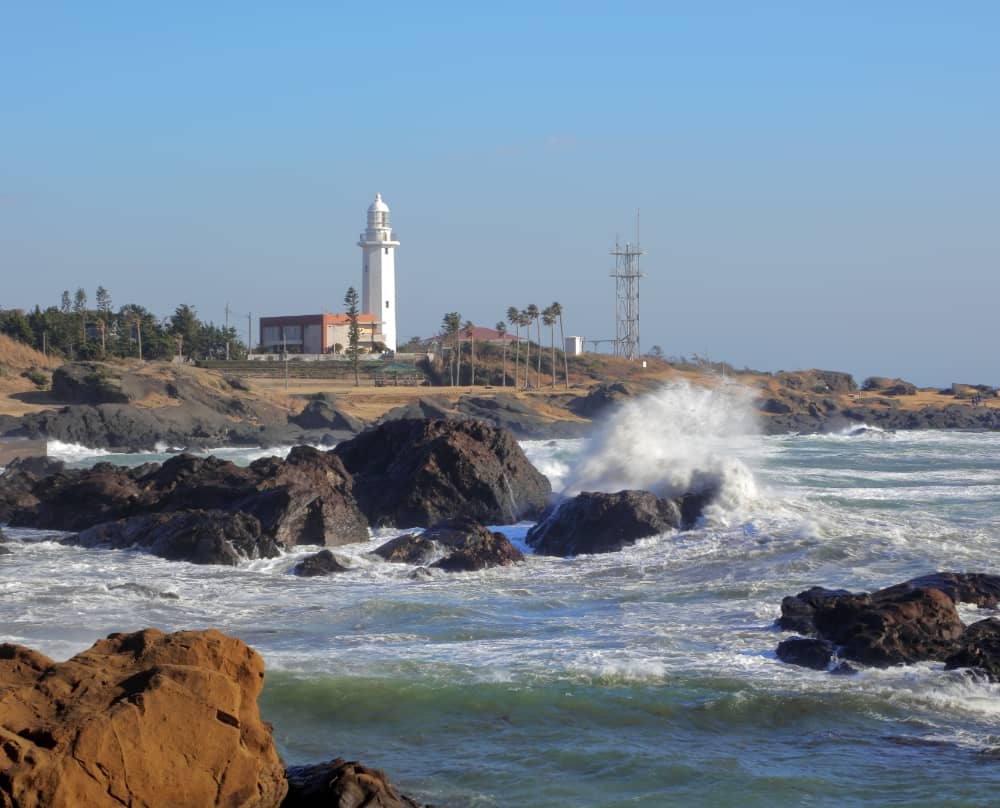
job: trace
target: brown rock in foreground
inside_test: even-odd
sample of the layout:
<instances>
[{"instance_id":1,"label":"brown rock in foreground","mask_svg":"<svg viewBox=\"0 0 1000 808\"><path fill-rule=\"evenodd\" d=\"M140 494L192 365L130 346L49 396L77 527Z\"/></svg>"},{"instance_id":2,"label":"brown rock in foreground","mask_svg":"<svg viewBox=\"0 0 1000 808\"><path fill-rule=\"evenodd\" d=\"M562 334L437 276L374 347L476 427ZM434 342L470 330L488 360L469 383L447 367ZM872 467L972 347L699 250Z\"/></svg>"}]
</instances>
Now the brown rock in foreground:
<instances>
[{"instance_id":1,"label":"brown rock in foreground","mask_svg":"<svg viewBox=\"0 0 1000 808\"><path fill-rule=\"evenodd\" d=\"M114 806L231 806L235 808L272 808L282 803L287 787L283 766L274 747L270 727L260 720L257 702L264 676L264 660L243 642L213 630L167 633L149 629L132 634L114 634L64 663L55 663L35 651L14 645L0 645L0 806L24 808L64 808Z\"/></svg>"}]
</instances>

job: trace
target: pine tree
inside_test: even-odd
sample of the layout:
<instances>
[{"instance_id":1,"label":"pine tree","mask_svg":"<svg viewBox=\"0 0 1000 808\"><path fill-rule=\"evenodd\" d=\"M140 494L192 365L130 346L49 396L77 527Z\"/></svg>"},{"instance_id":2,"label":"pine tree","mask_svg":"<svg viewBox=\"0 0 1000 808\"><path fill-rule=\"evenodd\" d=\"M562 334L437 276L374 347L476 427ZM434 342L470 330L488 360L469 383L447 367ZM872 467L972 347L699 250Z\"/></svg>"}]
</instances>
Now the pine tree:
<instances>
[{"instance_id":1,"label":"pine tree","mask_svg":"<svg viewBox=\"0 0 1000 808\"><path fill-rule=\"evenodd\" d=\"M347 355L353 366L355 381L355 386L360 386L359 371L359 353L360 331L358 321L358 293L352 285L347 291L344 300L345 312L348 318L349 325L348 330L348 338Z\"/></svg>"}]
</instances>

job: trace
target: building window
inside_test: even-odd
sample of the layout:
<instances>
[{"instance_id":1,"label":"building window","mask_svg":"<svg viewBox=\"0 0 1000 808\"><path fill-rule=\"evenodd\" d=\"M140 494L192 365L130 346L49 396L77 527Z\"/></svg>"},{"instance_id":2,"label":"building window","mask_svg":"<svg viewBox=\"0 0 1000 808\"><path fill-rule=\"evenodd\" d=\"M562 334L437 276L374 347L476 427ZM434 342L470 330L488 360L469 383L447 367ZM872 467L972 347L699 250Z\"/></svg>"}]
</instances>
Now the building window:
<instances>
[{"instance_id":1,"label":"building window","mask_svg":"<svg viewBox=\"0 0 1000 808\"><path fill-rule=\"evenodd\" d=\"M388 300L385 302L385 306L387 310L390 306L390 304Z\"/></svg>"},{"instance_id":2,"label":"building window","mask_svg":"<svg viewBox=\"0 0 1000 808\"><path fill-rule=\"evenodd\" d=\"M385 247L384 250L385 250L385 254L388 255L388 247Z\"/></svg>"}]
</instances>

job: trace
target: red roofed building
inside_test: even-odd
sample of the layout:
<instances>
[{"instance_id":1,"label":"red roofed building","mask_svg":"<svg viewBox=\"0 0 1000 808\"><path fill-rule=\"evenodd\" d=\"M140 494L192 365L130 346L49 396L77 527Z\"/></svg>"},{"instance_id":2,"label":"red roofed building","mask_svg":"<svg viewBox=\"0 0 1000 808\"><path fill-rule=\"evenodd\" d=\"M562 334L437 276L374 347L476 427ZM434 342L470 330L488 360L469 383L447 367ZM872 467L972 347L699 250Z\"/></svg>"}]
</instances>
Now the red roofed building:
<instances>
[{"instance_id":1,"label":"red roofed building","mask_svg":"<svg viewBox=\"0 0 1000 808\"><path fill-rule=\"evenodd\" d=\"M335 352L335 346L339 344L343 350L348 344L349 319L347 314L326 314L261 317L259 323L261 351L271 353L326 354ZM360 332L359 344L362 349L384 341L383 335L377 332L378 323L374 314L358 314L358 321Z\"/></svg>"}]
</instances>

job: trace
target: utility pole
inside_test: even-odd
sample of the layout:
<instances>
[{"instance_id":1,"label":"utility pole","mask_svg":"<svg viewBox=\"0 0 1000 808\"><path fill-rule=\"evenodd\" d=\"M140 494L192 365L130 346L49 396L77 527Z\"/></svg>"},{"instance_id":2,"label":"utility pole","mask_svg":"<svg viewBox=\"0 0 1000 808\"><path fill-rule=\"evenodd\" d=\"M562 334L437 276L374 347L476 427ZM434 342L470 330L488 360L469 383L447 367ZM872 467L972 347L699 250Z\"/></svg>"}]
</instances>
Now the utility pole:
<instances>
[{"instance_id":1,"label":"utility pole","mask_svg":"<svg viewBox=\"0 0 1000 808\"><path fill-rule=\"evenodd\" d=\"M138 352L138 356L140 363L142 360L142 348L141 325L141 320L139 317L135 317L135 323L137 336Z\"/></svg>"},{"instance_id":2,"label":"utility pole","mask_svg":"<svg viewBox=\"0 0 1000 808\"><path fill-rule=\"evenodd\" d=\"M230 357L230 344L228 326L229 321L230 307L227 301L225 308L225 314L226 352L225 358L228 363Z\"/></svg>"},{"instance_id":3,"label":"utility pole","mask_svg":"<svg viewBox=\"0 0 1000 808\"><path fill-rule=\"evenodd\" d=\"M284 361L285 390L288 390L288 363L287 344L284 333L284 328L282 328L283 357Z\"/></svg>"},{"instance_id":4,"label":"utility pole","mask_svg":"<svg viewBox=\"0 0 1000 808\"><path fill-rule=\"evenodd\" d=\"M252 313L248 313L248 340L247 344L248 350L248 355L252 350Z\"/></svg>"}]
</instances>

